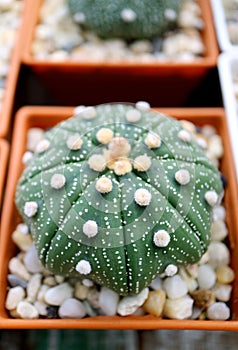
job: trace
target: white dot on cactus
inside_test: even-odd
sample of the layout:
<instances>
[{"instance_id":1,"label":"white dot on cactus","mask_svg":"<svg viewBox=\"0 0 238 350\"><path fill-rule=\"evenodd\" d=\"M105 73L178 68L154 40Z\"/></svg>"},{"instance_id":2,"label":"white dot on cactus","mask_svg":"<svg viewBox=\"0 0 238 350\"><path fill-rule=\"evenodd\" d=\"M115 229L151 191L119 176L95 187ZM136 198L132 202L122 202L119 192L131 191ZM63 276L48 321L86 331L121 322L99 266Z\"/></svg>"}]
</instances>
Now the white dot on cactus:
<instances>
[{"instance_id":1,"label":"white dot on cactus","mask_svg":"<svg viewBox=\"0 0 238 350\"><path fill-rule=\"evenodd\" d=\"M165 272L166 276L170 277L176 274L178 270L178 267L177 266L173 264L169 264L166 268L164 272Z\"/></svg>"},{"instance_id":2,"label":"white dot on cactus","mask_svg":"<svg viewBox=\"0 0 238 350\"><path fill-rule=\"evenodd\" d=\"M91 106L87 107L85 107L80 113L80 114L82 117L82 118L87 120L94 119L96 117L97 111L96 113L96 108Z\"/></svg>"},{"instance_id":3,"label":"white dot on cactus","mask_svg":"<svg viewBox=\"0 0 238 350\"><path fill-rule=\"evenodd\" d=\"M62 174L54 174L51 178L50 184L52 188L56 189L60 189L65 185L66 181L66 179L64 175Z\"/></svg>"},{"instance_id":4,"label":"white dot on cactus","mask_svg":"<svg viewBox=\"0 0 238 350\"><path fill-rule=\"evenodd\" d=\"M42 139L44 140L39 141L37 145L36 144L35 152L38 153L42 153L44 152L49 148L50 144L49 140L46 139Z\"/></svg>"},{"instance_id":5,"label":"white dot on cactus","mask_svg":"<svg viewBox=\"0 0 238 350\"><path fill-rule=\"evenodd\" d=\"M109 143L112 139L114 134L112 130L108 128L101 128L101 130L100 128L96 134L96 137L99 142L103 144L105 144Z\"/></svg>"},{"instance_id":6,"label":"white dot on cactus","mask_svg":"<svg viewBox=\"0 0 238 350\"><path fill-rule=\"evenodd\" d=\"M96 236L98 232L98 227L97 223L93 220L89 220L85 222L83 226L83 232L86 236L90 238Z\"/></svg>"},{"instance_id":7,"label":"white dot on cactus","mask_svg":"<svg viewBox=\"0 0 238 350\"><path fill-rule=\"evenodd\" d=\"M114 171L116 175L121 176L126 174L132 171L132 166L130 161L128 160L130 159L121 159L117 161L116 161L114 165Z\"/></svg>"},{"instance_id":8,"label":"white dot on cactus","mask_svg":"<svg viewBox=\"0 0 238 350\"><path fill-rule=\"evenodd\" d=\"M134 159L134 163L133 164L135 169L139 171L147 171L151 166L151 159L150 157L146 155L141 155L143 156L139 156Z\"/></svg>"},{"instance_id":9,"label":"white dot on cactus","mask_svg":"<svg viewBox=\"0 0 238 350\"><path fill-rule=\"evenodd\" d=\"M209 190L211 191L207 191L205 194L205 199L207 203L211 206L213 206L217 204L218 200L218 194L213 190Z\"/></svg>"},{"instance_id":10,"label":"white dot on cactus","mask_svg":"<svg viewBox=\"0 0 238 350\"><path fill-rule=\"evenodd\" d=\"M38 205L37 202L33 201L28 201L30 202L26 202L24 206L24 214L28 217L32 217L36 214L38 209Z\"/></svg>"},{"instance_id":11,"label":"white dot on cactus","mask_svg":"<svg viewBox=\"0 0 238 350\"><path fill-rule=\"evenodd\" d=\"M184 130L180 130L178 133L178 138L185 142L190 142L191 140L191 135L188 131L183 129Z\"/></svg>"},{"instance_id":12,"label":"white dot on cactus","mask_svg":"<svg viewBox=\"0 0 238 350\"><path fill-rule=\"evenodd\" d=\"M185 185L189 183L190 181L190 174L188 170L184 169L182 169L178 170L175 174L175 178L177 182L181 185Z\"/></svg>"},{"instance_id":13,"label":"white dot on cactus","mask_svg":"<svg viewBox=\"0 0 238 350\"><path fill-rule=\"evenodd\" d=\"M78 12L76 13L75 13L73 17L76 23L82 24L85 23L86 18L84 13L82 12Z\"/></svg>"},{"instance_id":14,"label":"white dot on cactus","mask_svg":"<svg viewBox=\"0 0 238 350\"><path fill-rule=\"evenodd\" d=\"M175 21L177 17L176 11L172 10L174 9L168 8L167 8L164 13L166 19L170 21Z\"/></svg>"},{"instance_id":15,"label":"white dot on cactus","mask_svg":"<svg viewBox=\"0 0 238 350\"><path fill-rule=\"evenodd\" d=\"M153 241L156 246L161 247L165 247L169 244L170 240L170 236L168 232L164 230L160 230L156 232L155 232L153 237Z\"/></svg>"},{"instance_id":16,"label":"white dot on cactus","mask_svg":"<svg viewBox=\"0 0 238 350\"><path fill-rule=\"evenodd\" d=\"M80 260L77 264L76 267L76 271L80 273L81 274L86 275L91 273L92 269L90 263L86 260L82 259L84 260Z\"/></svg>"},{"instance_id":17,"label":"white dot on cactus","mask_svg":"<svg viewBox=\"0 0 238 350\"><path fill-rule=\"evenodd\" d=\"M102 155L98 154L93 154L95 155L90 156L88 160L88 164L90 168L91 169L95 171L99 171L99 172L104 170L106 166L106 161L104 157Z\"/></svg>"},{"instance_id":18,"label":"white dot on cactus","mask_svg":"<svg viewBox=\"0 0 238 350\"><path fill-rule=\"evenodd\" d=\"M141 188L142 189L138 189L135 191L134 198L136 203L141 206L146 206L150 204L151 198L151 194L147 189Z\"/></svg>"},{"instance_id":19,"label":"white dot on cactus","mask_svg":"<svg viewBox=\"0 0 238 350\"><path fill-rule=\"evenodd\" d=\"M72 135L68 138L66 142L67 146L70 150L79 150L82 146L83 142L79 134L76 134Z\"/></svg>"},{"instance_id":20,"label":"white dot on cactus","mask_svg":"<svg viewBox=\"0 0 238 350\"><path fill-rule=\"evenodd\" d=\"M136 108L142 111L149 111L150 109L150 104L148 102L144 101L138 101L135 106L136 106Z\"/></svg>"},{"instance_id":21,"label":"white dot on cactus","mask_svg":"<svg viewBox=\"0 0 238 350\"><path fill-rule=\"evenodd\" d=\"M109 193L112 189L112 183L111 179L107 178L109 177L103 176L97 180L96 184L96 188L98 192L103 193Z\"/></svg>"},{"instance_id":22,"label":"white dot on cactus","mask_svg":"<svg viewBox=\"0 0 238 350\"><path fill-rule=\"evenodd\" d=\"M33 156L33 153L29 151L26 151L23 155L22 159L22 163L24 164L28 164L31 160Z\"/></svg>"},{"instance_id":23,"label":"white dot on cactus","mask_svg":"<svg viewBox=\"0 0 238 350\"><path fill-rule=\"evenodd\" d=\"M146 147L153 149L151 148L156 148L160 147L161 143L161 139L160 136L155 133L151 132L149 132L146 137L145 140L145 144L148 146Z\"/></svg>"},{"instance_id":24,"label":"white dot on cactus","mask_svg":"<svg viewBox=\"0 0 238 350\"><path fill-rule=\"evenodd\" d=\"M137 16L135 12L134 10L133 12L133 10L129 8L126 8L121 11L121 17L123 21L127 22L131 22L135 21Z\"/></svg>"},{"instance_id":25,"label":"white dot on cactus","mask_svg":"<svg viewBox=\"0 0 238 350\"><path fill-rule=\"evenodd\" d=\"M141 112L139 110L135 109L131 109L126 112L126 120L131 123L135 123L139 121L141 118Z\"/></svg>"}]
</instances>

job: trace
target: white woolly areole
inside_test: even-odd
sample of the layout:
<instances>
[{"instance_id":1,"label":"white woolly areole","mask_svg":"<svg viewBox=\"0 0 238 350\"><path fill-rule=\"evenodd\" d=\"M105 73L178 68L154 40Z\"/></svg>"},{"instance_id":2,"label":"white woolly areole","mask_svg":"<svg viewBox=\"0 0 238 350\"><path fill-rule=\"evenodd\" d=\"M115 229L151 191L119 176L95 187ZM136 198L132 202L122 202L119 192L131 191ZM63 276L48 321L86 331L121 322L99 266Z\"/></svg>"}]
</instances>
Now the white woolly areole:
<instances>
[{"instance_id":1,"label":"white woolly areole","mask_svg":"<svg viewBox=\"0 0 238 350\"><path fill-rule=\"evenodd\" d=\"M105 176L102 176L102 177L98 179L96 183L96 187L97 191L104 194L105 193L109 193L112 189L112 183L111 179Z\"/></svg>"},{"instance_id":2,"label":"white woolly areole","mask_svg":"<svg viewBox=\"0 0 238 350\"><path fill-rule=\"evenodd\" d=\"M218 194L213 190L209 190L211 191L207 191L205 194L205 199L210 206L213 206L217 204L218 200Z\"/></svg>"},{"instance_id":3,"label":"white woolly areole","mask_svg":"<svg viewBox=\"0 0 238 350\"><path fill-rule=\"evenodd\" d=\"M169 244L170 240L170 236L168 232L164 230L160 230L154 233L153 241L156 246L161 247L165 247Z\"/></svg>"},{"instance_id":4,"label":"white woolly areole","mask_svg":"<svg viewBox=\"0 0 238 350\"><path fill-rule=\"evenodd\" d=\"M62 174L54 174L51 178L51 180L50 184L52 188L57 189L61 189L65 184L66 183L66 179L64 175Z\"/></svg>"},{"instance_id":5,"label":"white woolly areole","mask_svg":"<svg viewBox=\"0 0 238 350\"><path fill-rule=\"evenodd\" d=\"M186 130L180 130L178 133L178 138L185 142L190 142L191 140L191 134Z\"/></svg>"},{"instance_id":6,"label":"white woolly areole","mask_svg":"<svg viewBox=\"0 0 238 350\"><path fill-rule=\"evenodd\" d=\"M151 159L150 157L146 155L141 155L143 156L139 156L134 159L134 168L139 171L147 171L151 166Z\"/></svg>"},{"instance_id":7,"label":"white woolly areole","mask_svg":"<svg viewBox=\"0 0 238 350\"><path fill-rule=\"evenodd\" d=\"M127 139L121 136L115 136L110 142L108 146L109 151L110 151L112 158L116 158L128 155L131 149L131 147Z\"/></svg>"},{"instance_id":8,"label":"white woolly areole","mask_svg":"<svg viewBox=\"0 0 238 350\"><path fill-rule=\"evenodd\" d=\"M30 151L26 151L23 155L22 159L22 163L24 164L28 164L31 160L33 156L33 153Z\"/></svg>"},{"instance_id":9,"label":"white woolly areole","mask_svg":"<svg viewBox=\"0 0 238 350\"><path fill-rule=\"evenodd\" d=\"M178 270L178 267L177 266L173 264L169 264L166 268L165 270L165 274L170 277L176 274Z\"/></svg>"},{"instance_id":10,"label":"white woolly areole","mask_svg":"<svg viewBox=\"0 0 238 350\"><path fill-rule=\"evenodd\" d=\"M103 171L105 169L106 165L106 161L104 157L102 155L98 154L93 154L95 155L90 156L88 160L88 164L90 168L91 169L95 171Z\"/></svg>"},{"instance_id":11,"label":"white woolly areole","mask_svg":"<svg viewBox=\"0 0 238 350\"><path fill-rule=\"evenodd\" d=\"M121 11L121 17L123 21L127 22L131 22L135 21L135 20L137 16L135 12L134 10L133 12L133 10L129 8L126 8Z\"/></svg>"},{"instance_id":12,"label":"white woolly areole","mask_svg":"<svg viewBox=\"0 0 238 350\"><path fill-rule=\"evenodd\" d=\"M171 21L175 21L177 17L176 11L172 10L174 9L168 8L164 11L164 14L167 20Z\"/></svg>"},{"instance_id":13,"label":"white woolly areole","mask_svg":"<svg viewBox=\"0 0 238 350\"><path fill-rule=\"evenodd\" d=\"M30 202L26 202L24 206L24 214L28 217L32 217L36 214L38 209L38 205L37 202L33 201L28 201Z\"/></svg>"},{"instance_id":14,"label":"white woolly areole","mask_svg":"<svg viewBox=\"0 0 238 350\"><path fill-rule=\"evenodd\" d=\"M83 259L84 260L79 261L76 266L76 271L80 273L81 274L85 275L90 274L90 273L92 270L91 266L89 262Z\"/></svg>"},{"instance_id":15,"label":"white woolly areole","mask_svg":"<svg viewBox=\"0 0 238 350\"><path fill-rule=\"evenodd\" d=\"M98 232L98 226L96 222L92 220L88 220L88 221L84 223L83 228L83 232L86 236L90 238L96 236Z\"/></svg>"},{"instance_id":16,"label":"white woolly areole","mask_svg":"<svg viewBox=\"0 0 238 350\"><path fill-rule=\"evenodd\" d=\"M141 112L139 110L135 109L131 109L126 112L126 117L127 121L131 123L135 123L139 121L141 118Z\"/></svg>"},{"instance_id":17,"label":"white woolly areole","mask_svg":"<svg viewBox=\"0 0 238 350\"><path fill-rule=\"evenodd\" d=\"M74 115L76 115L80 113L86 108L85 105L80 105L74 108Z\"/></svg>"},{"instance_id":18,"label":"white woolly areole","mask_svg":"<svg viewBox=\"0 0 238 350\"><path fill-rule=\"evenodd\" d=\"M122 159L117 161L116 161L114 165L114 171L116 175L121 176L126 174L132 171L132 166L129 160L127 159Z\"/></svg>"},{"instance_id":19,"label":"white woolly areole","mask_svg":"<svg viewBox=\"0 0 238 350\"><path fill-rule=\"evenodd\" d=\"M85 14L82 12L78 12L76 13L75 13L73 17L76 23L83 24L85 22L86 18Z\"/></svg>"},{"instance_id":20,"label":"white woolly areole","mask_svg":"<svg viewBox=\"0 0 238 350\"><path fill-rule=\"evenodd\" d=\"M146 147L153 149L151 148L156 148L160 147L161 143L161 139L160 136L152 132L149 132L146 137L145 140L145 144L148 146Z\"/></svg>"},{"instance_id":21,"label":"white woolly areole","mask_svg":"<svg viewBox=\"0 0 238 350\"><path fill-rule=\"evenodd\" d=\"M100 128L96 134L96 137L99 142L103 144L105 144L109 143L112 139L114 135L113 131L111 129L107 128L101 128L101 130Z\"/></svg>"},{"instance_id":22,"label":"white woolly areole","mask_svg":"<svg viewBox=\"0 0 238 350\"><path fill-rule=\"evenodd\" d=\"M85 107L80 113L83 118L84 119L89 120L95 118L97 113L95 107L89 106L91 107Z\"/></svg>"},{"instance_id":23,"label":"white woolly areole","mask_svg":"<svg viewBox=\"0 0 238 350\"><path fill-rule=\"evenodd\" d=\"M70 150L79 150L82 146L83 142L79 134L73 134L75 135L71 135L66 142L67 146Z\"/></svg>"},{"instance_id":24,"label":"white woolly areole","mask_svg":"<svg viewBox=\"0 0 238 350\"><path fill-rule=\"evenodd\" d=\"M178 170L175 174L175 178L177 182L181 185L185 185L189 183L190 181L190 174L188 170L184 169L182 169Z\"/></svg>"},{"instance_id":25,"label":"white woolly areole","mask_svg":"<svg viewBox=\"0 0 238 350\"><path fill-rule=\"evenodd\" d=\"M138 101L135 106L136 106L136 108L142 111L149 111L151 106L150 105L148 102L144 101Z\"/></svg>"},{"instance_id":26,"label":"white woolly areole","mask_svg":"<svg viewBox=\"0 0 238 350\"><path fill-rule=\"evenodd\" d=\"M50 144L49 140L45 139L43 139L36 145L35 152L38 153L42 153L44 152L49 148Z\"/></svg>"},{"instance_id":27,"label":"white woolly areole","mask_svg":"<svg viewBox=\"0 0 238 350\"><path fill-rule=\"evenodd\" d=\"M151 200L151 196L150 192L146 189L142 188L135 191L134 198L137 204L141 206L145 206L149 205L149 204Z\"/></svg>"}]
</instances>

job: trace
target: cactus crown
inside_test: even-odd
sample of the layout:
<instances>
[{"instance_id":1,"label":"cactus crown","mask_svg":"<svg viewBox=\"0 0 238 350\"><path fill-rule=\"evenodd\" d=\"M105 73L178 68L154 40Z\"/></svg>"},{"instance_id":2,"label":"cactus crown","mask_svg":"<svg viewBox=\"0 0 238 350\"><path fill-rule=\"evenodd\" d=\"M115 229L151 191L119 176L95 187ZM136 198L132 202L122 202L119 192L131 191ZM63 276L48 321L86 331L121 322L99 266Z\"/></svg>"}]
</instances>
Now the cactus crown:
<instances>
[{"instance_id":1,"label":"cactus crown","mask_svg":"<svg viewBox=\"0 0 238 350\"><path fill-rule=\"evenodd\" d=\"M146 102L140 102L135 105L125 104L109 104L85 108L76 115L46 132L45 137L37 146L34 156L19 181L16 196L16 204L22 216L30 227L40 259L47 268L56 274L75 275L81 278L88 278L112 289L122 295L137 293L150 283L156 276L164 271L168 274L175 273L178 266L197 262L207 248L210 241L210 218L213 205L218 202L222 189L219 173L207 158L190 133L183 129L180 123L172 118L151 110Z\"/></svg>"},{"instance_id":2,"label":"cactus crown","mask_svg":"<svg viewBox=\"0 0 238 350\"><path fill-rule=\"evenodd\" d=\"M148 1L144 0L120 0L116 1L112 0L67 0L70 12L76 22L86 29L94 32L99 36L105 38L121 38L127 40L151 38L161 35L175 23L178 11L182 0L152 0Z\"/></svg>"}]
</instances>

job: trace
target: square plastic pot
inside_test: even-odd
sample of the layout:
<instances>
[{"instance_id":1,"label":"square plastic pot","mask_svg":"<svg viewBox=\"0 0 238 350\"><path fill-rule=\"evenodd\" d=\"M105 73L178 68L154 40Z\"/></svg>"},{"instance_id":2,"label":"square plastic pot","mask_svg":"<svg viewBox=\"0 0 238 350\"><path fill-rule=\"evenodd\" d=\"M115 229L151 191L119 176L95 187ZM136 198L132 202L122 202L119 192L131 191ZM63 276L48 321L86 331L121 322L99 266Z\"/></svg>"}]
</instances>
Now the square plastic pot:
<instances>
[{"instance_id":1,"label":"square plastic pot","mask_svg":"<svg viewBox=\"0 0 238 350\"><path fill-rule=\"evenodd\" d=\"M48 329L50 328L61 329L175 329L214 330L234 330L238 331L238 301L237 297L238 289L238 283L237 276L233 284L233 289L232 298L230 303L231 311L231 319L226 321L198 320L177 320L158 318L150 315L142 316L135 316L133 315L125 317L117 316L98 316L75 320L76 319L35 319L31 320L10 318L5 308L5 304L7 289L8 262L17 253L17 249L11 239L11 235L16 226L21 220L14 205L15 190L17 182L22 171L22 156L26 147L26 143L27 131L32 127L39 127L46 129L65 119L73 114L73 108L69 107L24 107L18 111L14 131L7 187L5 197L2 219L0 250L0 328ZM221 171L227 179L227 184L224 201L227 214L227 225L229 232L229 247L231 254L231 265L238 277L238 224L237 207L238 199L237 186L232 155L230 145L229 136L225 116L223 109L186 109L182 108L178 109L173 109L158 109L178 119L186 119L194 123L199 126L209 124L215 127L222 138L224 149L224 155L221 162Z\"/></svg>"},{"instance_id":2,"label":"square plastic pot","mask_svg":"<svg viewBox=\"0 0 238 350\"><path fill-rule=\"evenodd\" d=\"M0 209L1 211L3 195L5 182L7 170L8 161L9 149L9 145L7 141L3 139L0 139ZM1 226L1 222L0 224Z\"/></svg>"}]
</instances>

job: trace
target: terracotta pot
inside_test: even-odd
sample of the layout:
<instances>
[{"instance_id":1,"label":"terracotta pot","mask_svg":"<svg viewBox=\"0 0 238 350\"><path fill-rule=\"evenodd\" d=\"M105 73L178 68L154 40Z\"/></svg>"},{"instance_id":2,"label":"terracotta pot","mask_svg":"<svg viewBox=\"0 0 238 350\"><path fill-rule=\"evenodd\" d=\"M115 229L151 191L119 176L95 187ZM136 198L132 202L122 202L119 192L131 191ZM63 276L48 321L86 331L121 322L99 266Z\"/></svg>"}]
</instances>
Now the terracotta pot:
<instances>
[{"instance_id":1,"label":"terracotta pot","mask_svg":"<svg viewBox=\"0 0 238 350\"><path fill-rule=\"evenodd\" d=\"M5 179L7 171L8 158L9 150L9 145L7 141L2 139L0 139L0 210L1 208L1 204L2 202L4 189Z\"/></svg>"},{"instance_id":2,"label":"terracotta pot","mask_svg":"<svg viewBox=\"0 0 238 350\"><path fill-rule=\"evenodd\" d=\"M66 105L76 105L79 94L86 105L103 103L114 101L127 101L129 96L130 101L137 101L141 99L141 96L153 105L174 106L180 106L185 105L186 101L191 93L208 73L210 69L215 67L218 54L218 50L210 5L210 1L198 0L201 10L203 19L205 24L202 36L205 48L205 56L190 62L165 61L156 63L123 62L103 63L78 61L53 62L49 59L42 60L38 60L33 57L31 53L31 46L33 41L35 29L39 19L39 11L43 0L28 1L28 14L24 33L25 45L22 54L22 62L30 68L45 89L48 89L55 99L57 104L62 104L61 101ZM64 83L62 87L62 80Z\"/></svg>"},{"instance_id":3,"label":"terracotta pot","mask_svg":"<svg viewBox=\"0 0 238 350\"><path fill-rule=\"evenodd\" d=\"M22 35L23 25L25 13L25 7L26 3L25 0L22 0L23 4L21 19L21 23L16 31L15 40L13 47L14 47L11 55L11 59L9 63L9 70L4 88L4 96L2 106L0 113L0 137L4 137L8 136L10 129L11 125L11 119L13 111L14 101L19 72L20 70L20 58L22 51L22 46L24 38Z\"/></svg>"},{"instance_id":4,"label":"terracotta pot","mask_svg":"<svg viewBox=\"0 0 238 350\"><path fill-rule=\"evenodd\" d=\"M36 329L40 328L97 329L182 329L211 330L238 330L238 301L237 297L238 289L238 282L237 277L233 285L233 293L231 303L231 320L225 321L191 320L171 320L153 317L149 315L145 316L130 316L124 317L116 316L112 317L104 316L89 317L84 319L75 320L69 319L36 319L38 320L14 319L10 318L4 306L7 288L8 261L16 254L17 250L11 239L11 235L16 226L20 222L20 218L14 205L15 187L22 169L22 163L21 159L26 147L26 138L28 129L32 127L40 127L46 129L52 126L73 114L73 107L24 107L18 111L14 131L9 173L2 218L0 253L0 328L32 328ZM224 151L224 155L221 162L221 170L228 181L224 200L227 213L227 224L229 232L229 237L231 257L231 265L237 275L238 273L237 267L238 265L238 222L237 209L238 197L236 180L233 159L231 153L228 131L225 116L223 109L183 109L173 109L158 109L179 119L187 119L199 126L207 124L213 125L221 136L223 141Z\"/></svg>"}]
</instances>

